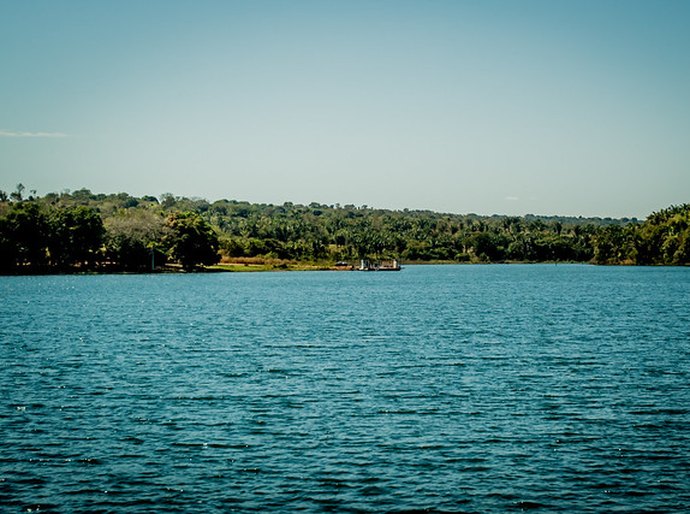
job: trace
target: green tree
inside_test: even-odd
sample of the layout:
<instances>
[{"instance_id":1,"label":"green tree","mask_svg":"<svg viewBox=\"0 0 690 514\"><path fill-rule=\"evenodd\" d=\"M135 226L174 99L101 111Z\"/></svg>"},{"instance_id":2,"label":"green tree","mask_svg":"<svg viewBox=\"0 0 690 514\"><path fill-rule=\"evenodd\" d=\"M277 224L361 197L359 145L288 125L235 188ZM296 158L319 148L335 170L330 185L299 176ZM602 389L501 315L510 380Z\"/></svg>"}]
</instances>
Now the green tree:
<instances>
[{"instance_id":1,"label":"green tree","mask_svg":"<svg viewBox=\"0 0 690 514\"><path fill-rule=\"evenodd\" d=\"M10 273L15 269L17 262L17 246L12 229L11 223L6 216L0 216L0 272L5 273Z\"/></svg>"},{"instance_id":2,"label":"green tree","mask_svg":"<svg viewBox=\"0 0 690 514\"><path fill-rule=\"evenodd\" d=\"M198 213L188 211L180 213L174 213L169 216L167 222L168 232L166 236L166 242L169 248L171 257L179 262L185 270L190 271L201 265L210 265L219 262L218 248L219 244L218 237L210 224L203 219Z\"/></svg>"},{"instance_id":3,"label":"green tree","mask_svg":"<svg viewBox=\"0 0 690 514\"><path fill-rule=\"evenodd\" d=\"M20 202L23 200L23 191L25 190L25 186L21 183L18 183L16 187L15 191L10 194L11 199L15 201Z\"/></svg>"},{"instance_id":4,"label":"green tree","mask_svg":"<svg viewBox=\"0 0 690 514\"><path fill-rule=\"evenodd\" d=\"M639 264L688 264L688 244L687 239L690 232L690 204L674 206L651 214L636 232L635 246L636 252L636 259Z\"/></svg>"},{"instance_id":5,"label":"green tree","mask_svg":"<svg viewBox=\"0 0 690 514\"><path fill-rule=\"evenodd\" d=\"M47 240L49 232L49 224L47 215L38 203L21 201L12 205L5 218L2 229L2 239L9 255L8 263L11 268L23 268L19 271L37 271L46 267L47 261Z\"/></svg>"},{"instance_id":6,"label":"green tree","mask_svg":"<svg viewBox=\"0 0 690 514\"><path fill-rule=\"evenodd\" d=\"M690 228L687 228L680 237L678 248L675 253L673 257L673 264L682 265L686 265L690 264Z\"/></svg>"},{"instance_id":7,"label":"green tree","mask_svg":"<svg viewBox=\"0 0 690 514\"><path fill-rule=\"evenodd\" d=\"M108 260L119 268L132 271L139 271L152 270L165 263L166 256L163 250L163 243L165 232L165 219L162 214L148 209L124 209L106 221L106 253Z\"/></svg>"},{"instance_id":8,"label":"green tree","mask_svg":"<svg viewBox=\"0 0 690 514\"><path fill-rule=\"evenodd\" d=\"M51 233L48 239L48 245L51 263L59 268L63 269L75 266L86 267L93 266L99 258L104 241L105 229L100 215L96 209L82 205L55 209L50 217Z\"/></svg>"},{"instance_id":9,"label":"green tree","mask_svg":"<svg viewBox=\"0 0 690 514\"><path fill-rule=\"evenodd\" d=\"M505 237L501 235L485 231L477 233L470 238L470 243L474 250L475 255L484 261L494 262L505 259L507 242Z\"/></svg>"}]
</instances>

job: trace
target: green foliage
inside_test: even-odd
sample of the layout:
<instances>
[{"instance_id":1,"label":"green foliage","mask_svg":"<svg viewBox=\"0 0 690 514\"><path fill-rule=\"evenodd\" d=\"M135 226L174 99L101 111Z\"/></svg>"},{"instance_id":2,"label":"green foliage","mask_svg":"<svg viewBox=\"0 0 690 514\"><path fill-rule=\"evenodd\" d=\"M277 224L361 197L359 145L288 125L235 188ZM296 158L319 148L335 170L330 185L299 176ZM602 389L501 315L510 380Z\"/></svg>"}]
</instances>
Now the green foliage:
<instances>
[{"instance_id":1,"label":"green foliage","mask_svg":"<svg viewBox=\"0 0 690 514\"><path fill-rule=\"evenodd\" d=\"M0 247L2 254L0 265L3 272L41 272L53 269L64 270L74 267L85 269L94 266L98 260L103 243L104 229L100 214L94 208L82 206L64 207L58 208L31 200L14 202L4 209L4 214L0 216Z\"/></svg>"},{"instance_id":2,"label":"green foliage","mask_svg":"<svg viewBox=\"0 0 690 514\"><path fill-rule=\"evenodd\" d=\"M188 211L169 215L166 226L168 230L165 237L165 242L169 250L170 255L181 264L184 269L188 271L194 270L199 265L209 265L217 263L220 259L218 252L218 237L210 224L197 213Z\"/></svg>"},{"instance_id":3,"label":"green foliage","mask_svg":"<svg viewBox=\"0 0 690 514\"><path fill-rule=\"evenodd\" d=\"M126 193L96 194L87 189L36 196L34 190L25 200L21 183L13 194L0 195L0 271L7 273L100 268L139 271L150 271L152 262L160 267L168 257L188 270L218 262L220 255L227 259L278 259L302 262L357 261L361 258L380 259L398 258L405 261L484 262L591 262L601 264L690 265L690 208L688 204L668 208L652 214L642 223L634 219L490 216L444 214L427 211L392 211L352 205L334 206L312 203L307 206L287 202L282 205L255 204L231 200L208 201L163 194L160 202L153 196L134 197Z\"/></svg>"},{"instance_id":4,"label":"green foliage","mask_svg":"<svg viewBox=\"0 0 690 514\"><path fill-rule=\"evenodd\" d=\"M7 212L0 221L0 244L3 254L2 263L4 271L21 271L25 269L33 271L40 271L46 267L48 261L47 244L50 232L50 225L48 217L39 204L32 202L17 201L11 205Z\"/></svg>"},{"instance_id":5,"label":"green foliage","mask_svg":"<svg viewBox=\"0 0 690 514\"><path fill-rule=\"evenodd\" d=\"M685 265L690 264L690 204L685 204L678 206L672 206L666 209L651 214L639 229L634 242L637 262L641 264L662 264Z\"/></svg>"},{"instance_id":6,"label":"green foliage","mask_svg":"<svg viewBox=\"0 0 690 514\"><path fill-rule=\"evenodd\" d=\"M93 208L82 205L55 209L51 212L50 219L51 234L48 238L48 251L52 265L60 269L66 269L76 266L83 268L93 267L96 261L100 259L105 232L103 222L99 213Z\"/></svg>"},{"instance_id":7,"label":"green foliage","mask_svg":"<svg viewBox=\"0 0 690 514\"><path fill-rule=\"evenodd\" d=\"M124 209L106 220L107 238L106 247L108 261L121 269L131 271L142 271L153 270L158 266L165 264L167 256L162 242L166 232L165 219L161 213L150 209Z\"/></svg>"}]
</instances>

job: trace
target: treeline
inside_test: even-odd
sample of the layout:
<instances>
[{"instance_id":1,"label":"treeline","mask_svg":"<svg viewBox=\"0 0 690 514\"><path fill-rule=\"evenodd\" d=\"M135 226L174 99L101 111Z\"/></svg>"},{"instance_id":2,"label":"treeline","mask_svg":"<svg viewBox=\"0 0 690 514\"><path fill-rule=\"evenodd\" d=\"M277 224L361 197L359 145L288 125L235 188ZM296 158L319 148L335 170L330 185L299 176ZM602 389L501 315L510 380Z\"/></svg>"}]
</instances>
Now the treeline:
<instances>
[{"instance_id":1,"label":"treeline","mask_svg":"<svg viewBox=\"0 0 690 514\"><path fill-rule=\"evenodd\" d=\"M187 270L225 260L260 257L313 262L355 261L364 257L374 259L397 258L409 262L532 262L561 261L606 264L682 265L690 264L690 204L673 206L650 215L647 220L525 216L490 216L445 214L428 211L392 211L352 205L292 204L274 205L222 200L211 203L203 199L179 197L171 195L135 197L125 194L95 194L86 189L39 196L34 192L25 197L21 184L13 194L0 191L0 270L5 273L88 270L123 270L144 271L174 262Z\"/></svg>"},{"instance_id":2,"label":"treeline","mask_svg":"<svg viewBox=\"0 0 690 514\"><path fill-rule=\"evenodd\" d=\"M218 236L209 223L197 212L172 210L167 212L160 208L158 200L152 197L139 200L126 195L94 195L84 189L73 194L49 194L42 198L33 194L24 199L21 184L11 196L0 190L0 273L34 273L88 271L144 271L163 268L170 260L186 270L219 262Z\"/></svg>"}]
</instances>

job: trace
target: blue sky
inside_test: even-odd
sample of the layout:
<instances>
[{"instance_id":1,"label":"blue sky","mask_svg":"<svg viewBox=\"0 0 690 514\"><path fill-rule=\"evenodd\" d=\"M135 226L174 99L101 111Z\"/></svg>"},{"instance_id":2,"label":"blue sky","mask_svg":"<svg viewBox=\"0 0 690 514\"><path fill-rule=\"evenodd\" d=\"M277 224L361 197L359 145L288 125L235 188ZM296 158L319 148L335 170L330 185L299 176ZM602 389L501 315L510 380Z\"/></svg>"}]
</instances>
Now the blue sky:
<instances>
[{"instance_id":1,"label":"blue sky","mask_svg":"<svg viewBox=\"0 0 690 514\"><path fill-rule=\"evenodd\" d=\"M373 1L172 1L26 1L0 0L0 189L13 190L18 182L40 193L85 187L97 192L161 193L273 203L333 203L485 214L547 214L644 217L653 211L690 199L690 1L583 1Z\"/></svg>"}]
</instances>

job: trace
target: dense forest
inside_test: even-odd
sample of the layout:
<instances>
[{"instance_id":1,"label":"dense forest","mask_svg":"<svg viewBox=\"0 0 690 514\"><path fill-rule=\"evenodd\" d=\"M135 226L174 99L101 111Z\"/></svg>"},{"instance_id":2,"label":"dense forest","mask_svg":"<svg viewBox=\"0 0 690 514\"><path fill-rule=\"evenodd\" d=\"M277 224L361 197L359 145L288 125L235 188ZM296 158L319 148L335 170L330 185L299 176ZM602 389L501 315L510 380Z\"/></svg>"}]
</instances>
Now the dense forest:
<instances>
[{"instance_id":1,"label":"dense forest","mask_svg":"<svg viewBox=\"0 0 690 514\"><path fill-rule=\"evenodd\" d=\"M87 189L39 195L19 184L13 193L0 191L0 273L31 273L87 271L141 271L179 268L190 271L211 264L264 258L277 262L311 262L326 267L363 258L376 259L398 258L406 262L588 262L597 264L690 265L690 204L673 206L651 214L646 220L572 217L459 215L414 210L392 211L352 205L293 204L271 205L229 200L207 201L203 199L178 197L172 195L133 197L126 193L95 194Z\"/></svg>"}]
</instances>

